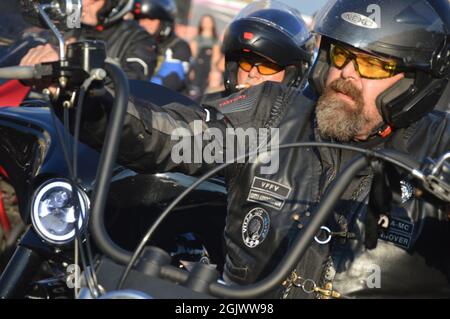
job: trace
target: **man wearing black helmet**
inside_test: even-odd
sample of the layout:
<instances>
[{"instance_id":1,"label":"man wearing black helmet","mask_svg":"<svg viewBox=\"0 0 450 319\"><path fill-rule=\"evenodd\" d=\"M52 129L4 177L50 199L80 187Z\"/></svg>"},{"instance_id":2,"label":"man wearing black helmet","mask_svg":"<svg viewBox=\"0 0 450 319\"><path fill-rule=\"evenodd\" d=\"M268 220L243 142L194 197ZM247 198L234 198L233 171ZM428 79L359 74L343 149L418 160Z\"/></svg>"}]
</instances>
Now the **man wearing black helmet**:
<instances>
[{"instance_id":1,"label":"man wearing black helmet","mask_svg":"<svg viewBox=\"0 0 450 319\"><path fill-rule=\"evenodd\" d=\"M311 73L311 83L320 96L317 102L313 99L305 100L303 107L315 104L315 133L318 140L346 142L359 147L375 149L395 149L421 161L426 157L436 158L450 151L450 118L448 114L433 110L449 80L450 74L450 7L447 0L437 1L414 0L388 1L384 0L354 1L332 0L319 13L315 30L322 38L318 59ZM375 180L376 169L362 172L347 189L315 243L311 246L295 271L299 278L294 285L289 280L283 290L283 297L328 297L332 296L374 298L423 297L447 297L450 291L449 245L450 237L448 206L442 202L431 203L414 196L415 187L391 171L390 178L400 185L399 197L383 208L388 210L380 213ZM345 151L318 149L321 160L322 180L332 180L355 154ZM300 288L307 279L313 288ZM394 185L384 193L397 192Z\"/></svg>"},{"instance_id":2,"label":"man wearing black helmet","mask_svg":"<svg viewBox=\"0 0 450 319\"><path fill-rule=\"evenodd\" d=\"M214 163L178 163L170 157L174 144L170 132L181 124L187 131L192 120L202 119L202 130L212 127L224 131L228 128L277 128L279 144L306 141L333 141L350 143L363 148L392 149L406 153L420 161L428 156L435 158L450 150L450 119L448 114L432 110L448 81L450 65L450 11L448 0L372 0L366 1L332 0L318 15L316 30L322 37L318 59L311 72L311 85L300 93L286 87L295 77L284 83L266 82L217 101L208 102L200 109L171 105L163 109L144 101L134 100L130 104L120 154L123 164L140 171L151 172L175 170L190 174L199 174L210 168ZM416 198L414 186L405 181L399 181L401 192L383 216L373 210L371 196L374 172L369 168L359 174L342 196L333 213L288 279L280 285L278 295L286 298L371 297L446 297L450 294L449 252L450 238L448 208L440 201L428 202L425 198ZM279 156L277 171L262 171L266 163L259 161L233 165L225 173L228 185L228 213L225 234L227 253L224 269L225 281L244 285L258 281L273 271L296 235L305 231L324 192L337 175L356 154L327 148L281 150ZM249 23L240 35L242 43L263 43L271 39L265 37L253 42L258 25L282 24L271 11L288 13L272 1L261 1L249 5L245 20ZM91 136L103 137L104 131L97 118L84 123L84 130ZM235 73L229 73L229 88L234 91L240 83L236 73L243 61L233 60ZM107 111L109 103L103 102L102 110ZM258 67L259 61L251 61L250 65ZM204 149L193 141L193 148ZM241 51L252 50L245 46Z\"/></svg>"},{"instance_id":3,"label":"man wearing black helmet","mask_svg":"<svg viewBox=\"0 0 450 319\"><path fill-rule=\"evenodd\" d=\"M245 8L236 16L227 28L224 36L222 48L225 58L225 70L224 77L225 91L206 95L204 99L208 101L221 97L225 97L234 92L268 81L278 82L290 86L300 87L311 61L310 53L307 48L312 38L299 12L291 8L284 10L264 10L265 2L257 2Z\"/></svg>"},{"instance_id":4,"label":"man wearing black helmet","mask_svg":"<svg viewBox=\"0 0 450 319\"><path fill-rule=\"evenodd\" d=\"M122 19L125 14L131 10L132 0L82 0L83 8L81 20L82 25L81 28L72 30L64 35L66 39L70 41L91 39L104 41L106 45L108 57L116 61L122 67L129 79L138 80L148 80L153 73L156 63L156 48L154 39L144 30L138 26L136 22ZM42 50L42 45L30 50L31 56ZM48 46L47 50L51 50Z\"/></svg>"},{"instance_id":5,"label":"man wearing black helmet","mask_svg":"<svg viewBox=\"0 0 450 319\"><path fill-rule=\"evenodd\" d=\"M94 39L106 41L108 57L115 59L121 66L130 79L145 80L149 79L153 73L156 65L156 47L154 39L143 30L133 21L122 19L125 14L131 10L133 1L131 0L83 0L83 13L82 22L84 26L74 32L73 36L80 40L87 39Z\"/></svg>"},{"instance_id":6,"label":"man wearing black helmet","mask_svg":"<svg viewBox=\"0 0 450 319\"><path fill-rule=\"evenodd\" d=\"M184 92L186 89L187 74L190 66L191 50L187 42L178 37L175 33L176 3L172 0L134 0L134 4L133 13L140 26L155 38L158 48L158 62L154 74L152 75L151 82L165 86L179 92Z\"/></svg>"}]
</instances>

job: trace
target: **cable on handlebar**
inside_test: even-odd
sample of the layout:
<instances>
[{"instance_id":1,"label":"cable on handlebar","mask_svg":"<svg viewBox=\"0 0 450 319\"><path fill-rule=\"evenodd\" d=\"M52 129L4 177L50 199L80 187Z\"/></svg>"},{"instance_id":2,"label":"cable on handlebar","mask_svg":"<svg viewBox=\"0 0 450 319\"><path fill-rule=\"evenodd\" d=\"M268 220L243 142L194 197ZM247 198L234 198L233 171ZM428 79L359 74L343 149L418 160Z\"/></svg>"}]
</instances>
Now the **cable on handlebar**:
<instances>
[{"instance_id":1,"label":"cable on handlebar","mask_svg":"<svg viewBox=\"0 0 450 319\"><path fill-rule=\"evenodd\" d=\"M72 191L72 197L75 201L75 207L74 211L76 220L78 220L79 208L80 207L79 202L78 193L74 178L73 172L73 168L70 162L69 155L65 141L63 136L60 130L58 125L57 118L53 105L50 105L50 109L55 129L57 135L58 141L61 146L66 164L68 168L69 174L69 179L71 183ZM76 239L79 243L80 255L83 268L85 270L86 282L89 289L92 295L99 295L95 287L95 282L91 277L88 265L83 247L83 243L77 225L75 225L75 231ZM64 132L67 137L68 132L64 131ZM75 196L73 196L73 192L77 192ZM83 218L81 213L81 218Z\"/></svg>"},{"instance_id":2,"label":"cable on handlebar","mask_svg":"<svg viewBox=\"0 0 450 319\"><path fill-rule=\"evenodd\" d=\"M69 126L70 121L69 116L69 111L67 107L64 108L63 119L65 141L61 132L57 124L57 118L53 106L50 107L52 117L59 142L61 146L66 164L68 168L72 190L72 199L74 202L75 210L75 216L76 220L86 218L80 213L80 204L78 194L78 143L82 110L85 94L92 83L96 79L96 75L93 74L83 82L80 88L77 104L77 109L75 122L73 146L72 151L72 164L70 161L68 146L70 149L69 140L70 133ZM85 236L86 244L85 248L78 227L75 227L76 240L78 241L81 259L87 284L92 295L95 296L99 296L101 290L99 287L94 269L93 260L90 245L89 236ZM86 247L87 252L83 251Z\"/></svg>"}]
</instances>

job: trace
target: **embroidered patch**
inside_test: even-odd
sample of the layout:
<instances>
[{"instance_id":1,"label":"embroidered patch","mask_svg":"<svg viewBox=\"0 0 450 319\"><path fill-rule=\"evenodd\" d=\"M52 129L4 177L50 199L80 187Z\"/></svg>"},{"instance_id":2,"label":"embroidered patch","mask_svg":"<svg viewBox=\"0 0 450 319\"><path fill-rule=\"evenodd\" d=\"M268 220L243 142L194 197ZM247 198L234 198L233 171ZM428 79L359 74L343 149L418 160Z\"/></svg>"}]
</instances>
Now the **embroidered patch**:
<instances>
[{"instance_id":1,"label":"embroidered patch","mask_svg":"<svg viewBox=\"0 0 450 319\"><path fill-rule=\"evenodd\" d=\"M292 189L282 184L258 177L254 177L250 191L248 196L247 201L260 203L273 208L280 210L284 205L285 201L289 196Z\"/></svg>"},{"instance_id":2,"label":"embroidered patch","mask_svg":"<svg viewBox=\"0 0 450 319\"><path fill-rule=\"evenodd\" d=\"M256 191L252 189L251 189L247 199L248 201L260 203L267 205L274 208L278 210L280 210L284 204L284 201L272 195Z\"/></svg>"},{"instance_id":3,"label":"embroidered patch","mask_svg":"<svg viewBox=\"0 0 450 319\"><path fill-rule=\"evenodd\" d=\"M400 219L391 218L389 229L390 230L408 235L412 235L414 226L414 224L410 222Z\"/></svg>"},{"instance_id":4,"label":"embroidered patch","mask_svg":"<svg viewBox=\"0 0 450 319\"><path fill-rule=\"evenodd\" d=\"M244 242L246 246L250 248L254 248L261 244L264 241L268 234L270 226L270 218L268 212L262 208L253 208L245 217L242 226L242 237Z\"/></svg>"},{"instance_id":5,"label":"embroidered patch","mask_svg":"<svg viewBox=\"0 0 450 319\"><path fill-rule=\"evenodd\" d=\"M380 239L390 242L398 246L408 249L410 246L411 239L413 232L414 228L414 224L408 221L401 219L391 217L388 230L380 234Z\"/></svg>"},{"instance_id":6,"label":"embroidered patch","mask_svg":"<svg viewBox=\"0 0 450 319\"><path fill-rule=\"evenodd\" d=\"M414 193L414 188L411 184L407 182L402 180L401 182L400 180L401 193L401 197L402 203L404 203L411 199Z\"/></svg>"},{"instance_id":7,"label":"embroidered patch","mask_svg":"<svg viewBox=\"0 0 450 319\"><path fill-rule=\"evenodd\" d=\"M278 196L285 199L288 197L292 189L279 183L257 177L254 177L252 185L252 188L255 188Z\"/></svg>"},{"instance_id":8,"label":"embroidered patch","mask_svg":"<svg viewBox=\"0 0 450 319\"><path fill-rule=\"evenodd\" d=\"M382 233L380 236L380 238L384 240L392 243L396 245L404 248L407 249L409 248L411 238L400 234L388 232L386 233Z\"/></svg>"},{"instance_id":9,"label":"embroidered patch","mask_svg":"<svg viewBox=\"0 0 450 319\"><path fill-rule=\"evenodd\" d=\"M244 111L249 110L256 104L258 97L259 96L254 94L249 96L244 94L245 95L240 95L232 97L222 101L218 105L218 109L219 107L221 114L225 114Z\"/></svg>"}]
</instances>

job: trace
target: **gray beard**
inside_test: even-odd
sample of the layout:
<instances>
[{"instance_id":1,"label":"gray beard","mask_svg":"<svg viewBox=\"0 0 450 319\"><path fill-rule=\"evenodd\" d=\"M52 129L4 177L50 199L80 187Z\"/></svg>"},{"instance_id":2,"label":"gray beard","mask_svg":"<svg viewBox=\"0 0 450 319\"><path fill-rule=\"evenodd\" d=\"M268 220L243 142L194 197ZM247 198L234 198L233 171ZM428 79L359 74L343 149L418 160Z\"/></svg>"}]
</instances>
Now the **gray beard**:
<instances>
[{"instance_id":1,"label":"gray beard","mask_svg":"<svg viewBox=\"0 0 450 319\"><path fill-rule=\"evenodd\" d=\"M316 115L319 132L322 137L335 139L341 142L348 142L354 139L358 135L368 122L363 113L363 101L361 96L357 94L352 94L356 104L355 106L351 106L336 96L336 92L328 87L319 99L316 106Z\"/></svg>"}]
</instances>

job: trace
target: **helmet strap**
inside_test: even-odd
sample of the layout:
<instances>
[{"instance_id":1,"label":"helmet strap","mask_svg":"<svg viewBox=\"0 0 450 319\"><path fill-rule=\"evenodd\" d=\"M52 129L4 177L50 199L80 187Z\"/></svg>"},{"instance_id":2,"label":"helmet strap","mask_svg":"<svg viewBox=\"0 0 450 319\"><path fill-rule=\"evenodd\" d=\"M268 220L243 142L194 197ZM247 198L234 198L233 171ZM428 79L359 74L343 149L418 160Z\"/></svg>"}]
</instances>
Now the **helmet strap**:
<instances>
[{"instance_id":1,"label":"helmet strap","mask_svg":"<svg viewBox=\"0 0 450 319\"><path fill-rule=\"evenodd\" d=\"M158 43L162 43L163 42L169 37L172 35L174 29L174 25L172 22L160 20L160 25L158 29L155 34L156 39Z\"/></svg>"},{"instance_id":2,"label":"helmet strap","mask_svg":"<svg viewBox=\"0 0 450 319\"><path fill-rule=\"evenodd\" d=\"M427 113L433 110L440 97L440 96L448 81L448 78L436 79L433 75L421 71L417 71L414 78L409 77L405 77L383 92L377 97L376 102L377 107L381 114L385 122L394 128L406 127L419 119Z\"/></svg>"},{"instance_id":3,"label":"helmet strap","mask_svg":"<svg viewBox=\"0 0 450 319\"><path fill-rule=\"evenodd\" d=\"M376 106L379 112L382 116L385 123L391 123L392 125L391 113L390 109L395 103L399 101L400 97L405 97L409 95L408 91L414 91L414 79L410 78L403 78L387 89L378 96L376 100Z\"/></svg>"},{"instance_id":4,"label":"helmet strap","mask_svg":"<svg viewBox=\"0 0 450 319\"><path fill-rule=\"evenodd\" d=\"M436 77L440 78L448 76L450 71L450 36L447 36L444 40L441 46L434 51L433 57L431 61L431 65L432 71Z\"/></svg>"},{"instance_id":5,"label":"helmet strap","mask_svg":"<svg viewBox=\"0 0 450 319\"><path fill-rule=\"evenodd\" d=\"M114 7L114 5L113 1L105 1L105 2L102 8L98 11L97 15L98 19L98 25L103 26L105 21L106 20L108 15Z\"/></svg>"},{"instance_id":6,"label":"helmet strap","mask_svg":"<svg viewBox=\"0 0 450 319\"><path fill-rule=\"evenodd\" d=\"M299 86L301 82L300 72L299 71L296 66L290 65L285 68L285 73L284 78L282 82L284 84L287 86Z\"/></svg>"},{"instance_id":7,"label":"helmet strap","mask_svg":"<svg viewBox=\"0 0 450 319\"><path fill-rule=\"evenodd\" d=\"M372 130L373 131L369 134L368 138L379 137L383 138L381 139L385 139L387 138L392 134L393 130L393 128L389 125L383 122Z\"/></svg>"},{"instance_id":8,"label":"helmet strap","mask_svg":"<svg viewBox=\"0 0 450 319\"><path fill-rule=\"evenodd\" d=\"M231 93L238 91L236 88L237 84L238 63L236 61L227 59L224 74L224 84L227 91Z\"/></svg>"},{"instance_id":9,"label":"helmet strap","mask_svg":"<svg viewBox=\"0 0 450 319\"><path fill-rule=\"evenodd\" d=\"M316 92L319 97L323 93L325 86L326 80L330 66L328 60L328 51L327 46L321 44L317 58L309 74L309 82Z\"/></svg>"}]
</instances>

